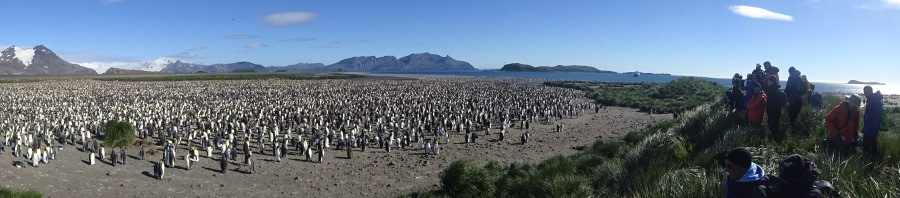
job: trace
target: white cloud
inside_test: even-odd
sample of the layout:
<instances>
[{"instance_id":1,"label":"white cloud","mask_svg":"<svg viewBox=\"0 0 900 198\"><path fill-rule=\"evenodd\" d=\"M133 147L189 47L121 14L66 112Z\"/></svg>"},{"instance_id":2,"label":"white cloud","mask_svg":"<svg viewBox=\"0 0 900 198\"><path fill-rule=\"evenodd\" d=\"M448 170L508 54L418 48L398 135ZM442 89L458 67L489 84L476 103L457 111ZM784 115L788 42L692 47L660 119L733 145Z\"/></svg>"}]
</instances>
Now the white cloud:
<instances>
[{"instance_id":1,"label":"white cloud","mask_svg":"<svg viewBox=\"0 0 900 198\"><path fill-rule=\"evenodd\" d=\"M140 61L128 62L120 62L114 61L112 62L84 62L74 63L91 69L92 69L101 74L105 72L110 68L128 69L133 70L145 70L144 62Z\"/></svg>"},{"instance_id":2,"label":"white cloud","mask_svg":"<svg viewBox=\"0 0 900 198\"><path fill-rule=\"evenodd\" d=\"M260 43L251 43L247 45L246 44L245 48L250 49L255 49L267 47L267 45Z\"/></svg>"},{"instance_id":3,"label":"white cloud","mask_svg":"<svg viewBox=\"0 0 900 198\"><path fill-rule=\"evenodd\" d=\"M296 25L308 22L316 18L316 14L311 12L299 11L293 12L284 12L268 14L268 15L264 17L264 21L266 25L276 27L282 27Z\"/></svg>"},{"instance_id":4,"label":"white cloud","mask_svg":"<svg viewBox=\"0 0 900 198\"><path fill-rule=\"evenodd\" d=\"M123 2L126 0L103 0L103 3L106 4L113 4Z\"/></svg>"},{"instance_id":5,"label":"white cloud","mask_svg":"<svg viewBox=\"0 0 900 198\"><path fill-rule=\"evenodd\" d=\"M885 7L895 9L900 9L900 0L882 0L885 6Z\"/></svg>"},{"instance_id":6,"label":"white cloud","mask_svg":"<svg viewBox=\"0 0 900 198\"><path fill-rule=\"evenodd\" d=\"M256 38L259 36L247 34L233 34L231 35L227 35L226 34L225 39L233 40L237 40L250 39Z\"/></svg>"},{"instance_id":7,"label":"white cloud","mask_svg":"<svg viewBox=\"0 0 900 198\"><path fill-rule=\"evenodd\" d=\"M788 21L788 22L793 21L793 17L788 15L775 12L762 8L750 6L740 5L736 5L734 6L730 6L729 9L736 14L746 17L760 19L762 19Z\"/></svg>"}]
</instances>

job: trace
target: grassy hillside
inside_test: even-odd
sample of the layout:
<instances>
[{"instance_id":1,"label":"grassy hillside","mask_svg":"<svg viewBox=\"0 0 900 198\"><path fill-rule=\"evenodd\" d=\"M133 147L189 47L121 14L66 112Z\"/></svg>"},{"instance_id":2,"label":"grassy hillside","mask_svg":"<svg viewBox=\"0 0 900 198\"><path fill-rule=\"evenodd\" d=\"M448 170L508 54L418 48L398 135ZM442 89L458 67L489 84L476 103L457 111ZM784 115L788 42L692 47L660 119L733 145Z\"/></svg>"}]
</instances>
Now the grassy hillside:
<instances>
[{"instance_id":1,"label":"grassy hillside","mask_svg":"<svg viewBox=\"0 0 900 198\"><path fill-rule=\"evenodd\" d=\"M837 155L823 149L819 142L825 137L824 117L828 110L819 111L805 108L798 120L798 127L788 126L787 117L783 120L788 136L784 142L778 143L769 140L767 129L754 129L746 126L742 116L726 111L722 101L717 101L699 107L676 120L656 124L637 132L647 134L627 142L597 142L592 146L572 156L557 156L537 164L530 164L489 162L483 166L479 166L482 162L457 161L446 168L441 175L441 190L414 194L419 197L723 197L725 172L717 165L717 160L733 147L749 147L755 156L754 161L759 164L770 174L777 174L776 167L783 157L795 153L808 157L821 169L822 179L830 181L844 197L900 197L900 144L900 127L891 127L889 131L883 131L880 138L882 154L879 161L872 161L857 152L845 156ZM895 126L900 123L899 114L889 114L889 120ZM838 101L837 97L826 97L826 106L834 106Z\"/></svg>"},{"instance_id":2,"label":"grassy hillside","mask_svg":"<svg viewBox=\"0 0 900 198\"><path fill-rule=\"evenodd\" d=\"M579 89L591 93L589 97L604 105L629 107L638 108L642 111L652 111L658 113L669 113L691 109L713 100L721 97L726 89L720 85L710 81L694 77L686 77L677 79L667 83L625 83L603 82L565 81L556 81L546 82L545 85Z\"/></svg>"},{"instance_id":3,"label":"grassy hillside","mask_svg":"<svg viewBox=\"0 0 900 198\"><path fill-rule=\"evenodd\" d=\"M25 190L27 191L17 190L8 189L4 188L6 189L0 189L0 198L39 198L43 196L40 192L33 190Z\"/></svg>"}]
</instances>

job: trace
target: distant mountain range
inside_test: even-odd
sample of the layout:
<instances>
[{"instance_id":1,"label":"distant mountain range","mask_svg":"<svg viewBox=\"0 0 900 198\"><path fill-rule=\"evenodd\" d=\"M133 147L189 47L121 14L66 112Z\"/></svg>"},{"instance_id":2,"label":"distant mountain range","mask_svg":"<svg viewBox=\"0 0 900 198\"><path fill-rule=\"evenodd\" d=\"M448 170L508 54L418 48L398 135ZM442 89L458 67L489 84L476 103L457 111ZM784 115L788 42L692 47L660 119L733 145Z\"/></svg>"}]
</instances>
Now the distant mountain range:
<instances>
[{"instance_id":1,"label":"distant mountain range","mask_svg":"<svg viewBox=\"0 0 900 198\"><path fill-rule=\"evenodd\" d=\"M526 64L518 63L511 63L503 66L499 71L524 72L582 72L605 73L615 73L617 72L603 70L599 70L595 67L579 65L567 65L569 66L560 65L549 67L551 66L537 66L537 67Z\"/></svg>"},{"instance_id":2,"label":"distant mountain range","mask_svg":"<svg viewBox=\"0 0 900 198\"><path fill-rule=\"evenodd\" d=\"M75 64L67 62L58 57L53 51L42 45L38 45L30 49L12 46L0 52L0 75L95 75L98 73L95 70Z\"/></svg>"},{"instance_id":3,"label":"distant mountain range","mask_svg":"<svg viewBox=\"0 0 900 198\"><path fill-rule=\"evenodd\" d=\"M165 73L196 73L201 72L210 73L247 72L317 72L340 71L357 71L361 72L383 70L478 70L470 64L464 61L455 60L449 56L443 56L427 53L416 53L398 59L393 56L361 56L344 59L333 64L327 65L320 63L301 63L284 66L265 66L249 62L242 62L208 65L191 63L170 58L162 58L144 63L139 69L109 68L104 74L127 74L146 73L140 71L145 71ZM12 46L2 51L0 55L0 75L97 75L98 72L90 68L67 62L59 57L49 49L41 44L30 49Z\"/></svg>"},{"instance_id":4,"label":"distant mountain range","mask_svg":"<svg viewBox=\"0 0 900 198\"><path fill-rule=\"evenodd\" d=\"M864 82L855 80L851 80L847 83L849 84L853 84L870 85L886 85L885 83L875 82Z\"/></svg>"},{"instance_id":5,"label":"distant mountain range","mask_svg":"<svg viewBox=\"0 0 900 198\"><path fill-rule=\"evenodd\" d=\"M178 61L162 65L161 73L195 73L199 72L210 73L217 73L241 71L270 72L312 72L335 71L366 71L389 70L478 70L470 64L466 62L456 60L448 56L443 56L427 53L416 53L398 59L393 56L384 56L380 57L370 56L361 56L344 59L336 63L329 65L325 65L321 63L301 63L285 66L271 66L267 67L249 62L241 62L226 64L205 65L186 63Z\"/></svg>"},{"instance_id":6,"label":"distant mountain range","mask_svg":"<svg viewBox=\"0 0 900 198\"><path fill-rule=\"evenodd\" d=\"M499 71L520 72L580 72L599 73L603 73L620 74L617 72L605 70L600 70L596 68L591 66L577 65L568 65L546 66L537 66L537 67L526 64L518 63L511 63L503 66ZM669 75L671 74L659 73L653 73L633 72L624 72L623 74L628 74L632 75L636 73L639 73L639 75Z\"/></svg>"}]
</instances>

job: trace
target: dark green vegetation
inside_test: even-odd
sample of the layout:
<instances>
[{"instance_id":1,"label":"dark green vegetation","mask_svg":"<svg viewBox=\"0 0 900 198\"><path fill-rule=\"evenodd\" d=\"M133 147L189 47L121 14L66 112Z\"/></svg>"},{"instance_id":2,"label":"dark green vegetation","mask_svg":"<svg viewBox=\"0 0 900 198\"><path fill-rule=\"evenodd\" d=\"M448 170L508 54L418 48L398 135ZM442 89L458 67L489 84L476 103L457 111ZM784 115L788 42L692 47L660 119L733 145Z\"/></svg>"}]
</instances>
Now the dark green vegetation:
<instances>
[{"instance_id":1,"label":"dark green vegetation","mask_svg":"<svg viewBox=\"0 0 900 198\"><path fill-rule=\"evenodd\" d=\"M108 121L105 125L104 142L104 146L114 147L115 148L126 147L132 144L135 140L135 131L134 126L130 123L123 121L111 120L113 121Z\"/></svg>"},{"instance_id":2,"label":"dark green vegetation","mask_svg":"<svg viewBox=\"0 0 900 198\"><path fill-rule=\"evenodd\" d=\"M527 64L515 63L511 63L503 66L500 70L501 71L523 72L551 72L553 71L546 67L535 67Z\"/></svg>"},{"instance_id":3,"label":"dark green vegetation","mask_svg":"<svg viewBox=\"0 0 900 198\"><path fill-rule=\"evenodd\" d=\"M754 161L764 168L767 173L777 175L776 166L786 155L796 153L810 158L822 172L822 179L830 181L844 197L900 197L900 157L900 128L892 127L880 135L881 151L880 160L872 160L858 151L845 155L838 155L824 149L820 142L825 136L824 117L829 109L819 110L804 107L796 126L789 126L786 116L781 122L788 135L785 141L779 143L770 139L765 125L761 130L748 127L742 114L727 111L722 101L716 101L696 108L678 119L655 124L636 132L641 136L629 135L624 142L608 142L600 141L572 156L557 156L536 164L488 162L485 166L463 161L456 162L447 167L441 175L441 190L411 195L422 197L722 197L724 193L724 172L716 160L733 147L748 147L755 156ZM900 123L900 114L888 114L888 119L895 126ZM838 97L828 96L826 100L826 107L833 107L838 101Z\"/></svg>"},{"instance_id":4,"label":"dark green vegetation","mask_svg":"<svg viewBox=\"0 0 900 198\"><path fill-rule=\"evenodd\" d=\"M9 188L5 188L1 190L0 191L0 198L41 198L43 194L35 190L24 190L26 191L7 189Z\"/></svg>"},{"instance_id":5,"label":"dark green vegetation","mask_svg":"<svg viewBox=\"0 0 900 198\"><path fill-rule=\"evenodd\" d=\"M589 93L588 97L594 99L598 102L604 105L639 108L644 112L666 113L681 112L696 107L713 100L722 97L726 88L716 83L699 78L693 77L683 77L664 84L654 83L629 83L607 82L563 81L553 81L544 83L544 85L572 88L581 90Z\"/></svg>"},{"instance_id":6,"label":"dark green vegetation","mask_svg":"<svg viewBox=\"0 0 900 198\"><path fill-rule=\"evenodd\" d=\"M515 63L511 63L503 66L500 71L525 72L580 72L603 73L617 73L612 71L599 70L595 68L590 66L572 65L559 65L551 67L547 66L541 66L535 67L527 64Z\"/></svg>"}]
</instances>

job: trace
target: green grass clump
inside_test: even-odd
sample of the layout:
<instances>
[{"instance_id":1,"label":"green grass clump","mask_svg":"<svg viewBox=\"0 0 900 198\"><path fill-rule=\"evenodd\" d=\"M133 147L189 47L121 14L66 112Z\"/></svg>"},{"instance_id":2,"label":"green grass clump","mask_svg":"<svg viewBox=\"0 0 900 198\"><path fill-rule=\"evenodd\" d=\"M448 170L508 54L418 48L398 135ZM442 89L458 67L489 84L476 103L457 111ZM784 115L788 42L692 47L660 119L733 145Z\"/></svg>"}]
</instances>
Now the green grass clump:
<instances>
[{"instance_id":1,"label":"green grass clump","mask_svg":"<svg viewBox=\"0 0 900 198\"><path fill-rule=\"evenodd\" d=\"M722 96L726 88L716 83L696 77L684 77L665 83L635 83L568 81L553 81L544 83L545 85L576 89L588 92L589 97L604 105L639 108L641 112L667 113L679 112L694 108Z\"/></svg>"},{"instance_id":2,"label":"green grass clump","mask_svg":"<svg viewBox=\"0 0 900 198\"><path fill-rule=\"evenodd\" d=\"M442 190L446 194L453 197L479 197L479 195L492 194L494 193L495 187L490 177L488 177L488 172L468 161L457 161L452 163L441 173L440 178Z\"/></svg>"},{"instance_id":3,"label":"green grass clump","mask_svg":"<svg viewBox=\"0 0 900 198\"><path fill-rule=\"evenodd\" d=\"M15 190L6 188L4 189L0 189L0 198L41 198L43 194L35 190Z\"/></svg>"},{"instance_id":4,"label":"green grass clump","mask_svg":"<svg viewBox=\"0 0 900 198\"><path fill-rule=\"evenodd\" d=\"M135 141L135 131L134 126L126 121L110 120L105 125L104 142L102 145L115 148L121 148L129 146Z\"/></svg>"}]
</instances>

